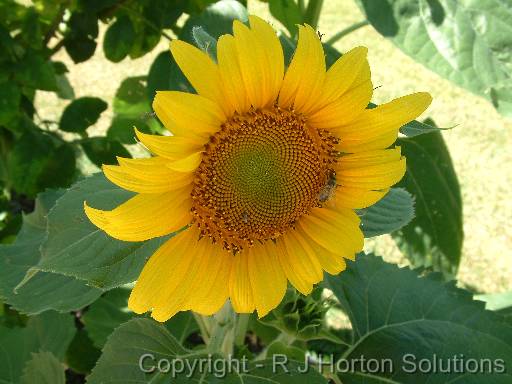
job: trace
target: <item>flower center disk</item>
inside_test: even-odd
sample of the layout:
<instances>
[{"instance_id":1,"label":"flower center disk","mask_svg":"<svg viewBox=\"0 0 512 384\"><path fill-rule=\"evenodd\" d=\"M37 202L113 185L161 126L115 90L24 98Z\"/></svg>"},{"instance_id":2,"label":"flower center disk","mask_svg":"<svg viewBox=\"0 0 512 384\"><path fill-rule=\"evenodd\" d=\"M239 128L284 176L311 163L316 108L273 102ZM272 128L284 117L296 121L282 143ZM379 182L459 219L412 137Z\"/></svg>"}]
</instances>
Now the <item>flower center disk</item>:
<instances>
[{"instance_id":1,"label":"flower center disk","mask_svg":"<svg viewBox=\"0 0 512 384\"><path fill-rule=\"evenodd\" d=\"M214 242L222 242L225 248L237 251L258 241L274 239L291 227L298 218L319 204L319 194L325 186L332 171L332 164L336 161L335 138L322 131L311 129L302 117L294 112L276 107L254 110L243 115L235 116L222 125L220 130L211 137L200 165L196 173L192 192L194 220L203 235L209 236Z\"/></svg>"}]
</instances>

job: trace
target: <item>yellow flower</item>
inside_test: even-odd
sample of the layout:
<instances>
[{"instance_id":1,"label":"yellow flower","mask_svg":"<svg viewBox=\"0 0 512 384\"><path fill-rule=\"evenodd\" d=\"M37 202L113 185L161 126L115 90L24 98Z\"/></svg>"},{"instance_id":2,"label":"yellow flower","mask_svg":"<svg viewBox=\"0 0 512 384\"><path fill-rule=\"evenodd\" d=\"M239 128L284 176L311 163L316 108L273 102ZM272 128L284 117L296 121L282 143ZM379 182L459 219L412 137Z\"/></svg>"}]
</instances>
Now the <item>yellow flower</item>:
<instances>
[{"instance_id":1,"label":"yellow flower","mask_svg":"<svg viewBox=\"0 0 512 384\"><path fill-rule=\"evenodd\" d=\"M261 318L281 302L289 281L300 293L309 294L315 284L322 280L324 271L335 275L345 269L345 258L352 259L363 247L363 235L359 227L360 221L354 210L375 204L405 173L405 161L398 146L387 150L396 140L399 127L420 115L432 101L427 93L412 94L371 109L366 109L373 93L366 48L358 47L345 54L327 70L321 42L311 26L299 26L298 46L289 67L285 72L283 52L274 30L259 17L250 16L250 28L235 20L232 35L220 36L217 46L217 64L202 51L182 41L171 42L171 54L198 94L169 91L158 92L152 105L158 117L173 136L154 136L136 132L138 139L156 156L143 159L119 159L119 166L103 166L106 177L119 186L138 194L110 212L85 206L86 214L92 222L114 238L127 241L143 241L184 229L161 246L147 262L130 296L129 306L136 314L151 311L156 320L165 321L179 311L190 310L207 315L215 313L229 297L235 312L248 313L256 310Z\"/></svg>"}]
</instances>

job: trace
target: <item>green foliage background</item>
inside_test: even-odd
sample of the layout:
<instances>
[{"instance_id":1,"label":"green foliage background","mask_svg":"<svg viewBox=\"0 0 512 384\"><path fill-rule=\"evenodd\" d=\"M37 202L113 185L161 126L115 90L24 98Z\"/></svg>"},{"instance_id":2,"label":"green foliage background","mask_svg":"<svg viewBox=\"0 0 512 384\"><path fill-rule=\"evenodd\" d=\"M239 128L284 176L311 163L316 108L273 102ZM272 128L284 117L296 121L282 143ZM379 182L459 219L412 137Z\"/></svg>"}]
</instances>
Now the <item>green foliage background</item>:
<instances>
[{"instance_id":1,"label":"green foliage background","mask_svg":"<svg viewBox=\"0 0 512 384\"><path fill-rule=\"evenodd\" d=\"M192 90L167 51L159 53L143 75L124 78L111 101L96 96L94 84L76 95L66 75L77 69L54 58L64 50L75 64L86 62L100 49L113 64L151 54L163 40L178 38L191 42L212 55L217 37L230 32L233 19L247 20L246 3L233 0L154 0L72 0L19 2L0 0L0 44L3 54L0 59L0 295L0 383L41 383L110 382L168 382L166 375L145 374L138 369L138 359L144 351L154 351L166 358L199 359L209 352L220 319L201 320L189 313L182 313L161 325L143 316L136 316L125 308L130 284L136 279L147 258L166 238L131 244L112 239L93 226L83 214L82 203L86 198L92 205L108 210L131 196L99 175L88 176L102 164L116 164L116 156L129 157L136 153L133 126L145 132L162 133L162 127L149 108L156 89ZM463 206L458 179L442 133L433 121L415 121L401 128L399 143L408 159L407 176L377 205L359 212L366 238L390 233L415 271L386 263L375 254L362 255L339 276L330 276L307 298L290 289L281 305L264 319L231 317L225 335L235 334L231 353L251 359L250 372L225 378L239 382L326 382L326 377L339 383L414 383L419 382L510 383L512 362L511 294L478 296L496 312L485 311L483 303L472 300L472 293L456 288L450 280L457 274L463 247ZM402 0L356 1L365 18L358 24L342 26L323 40L329 65L341 55L332 44L368 24L410 57L451 82L488 100L503 116L512 116L512 3L508 1ZM306 352L348 358L362 355L399 361L405 352L427 357L433 353L446 358L461 352L472 358L500 358L510 367L506 374L473 375L462 380L456 375L413 375L405 373L368 375L364 370L338 375L314 371L301 375L298 370ZM317 27L324 1L270 0L263 5L285 28L280 37L289 61L296 43L296 24L305 22ZM36 95L45 90L69 102L55 122L46 120L37 112ZM273 377L268 359L274 353L282 353L299 362L292 362L286 375ZM106 133L100 136L94 126L110 105L113 115ZM334 313L347 320L343 327L333 326ZM211 383L218 378L207 376L201 379ZM99 47L99 32L107 28ZM220 359L225 351L213 350ZM326 298L323 288L334 292Z\"/></svg>"}]
</instances>

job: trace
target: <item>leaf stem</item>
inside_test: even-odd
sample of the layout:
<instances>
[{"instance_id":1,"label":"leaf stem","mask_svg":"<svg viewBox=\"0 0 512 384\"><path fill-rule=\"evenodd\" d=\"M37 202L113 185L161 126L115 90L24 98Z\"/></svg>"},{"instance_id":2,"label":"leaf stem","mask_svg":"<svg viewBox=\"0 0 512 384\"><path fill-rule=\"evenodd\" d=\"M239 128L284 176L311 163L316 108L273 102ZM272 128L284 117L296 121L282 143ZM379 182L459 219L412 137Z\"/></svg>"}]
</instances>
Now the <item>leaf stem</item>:
<instances>
[{"instance_id":1,"label":"leaf stem","mask_svg":"<svg viewBox=\"0 0 512 384\"><path fill-rule=\"evenodd\" d=\"M323 0L309 0L305 13L304 18L304 22L310 25L313 29L317 29L321 11L323 4Z\"/></svg>"},{"instance_id":2,"label":"leaf stem","mask_svg":"<svg viewBox=\"0 0 512 384\"><path fill-rule=\"evenodd\" d=\"M240 314L238 316L235 333L235 339L234 341L236 346L242 346L244 343L248 325L250 317L250 314Z\"/></svg>"},{"instance_id":3,"label":"leaf stem","mask_svg":"<svg viewBox=\"0 0 512 384\"><path fill-rule=\"evenodd\" d=\"M328 40L327 40L326 44L332 45L333 44L340 39L345 36L355 31L356 30L369 24L368 20L363 20L348 27L340 31L333 36Z\"/></svg>"}]
</instances>

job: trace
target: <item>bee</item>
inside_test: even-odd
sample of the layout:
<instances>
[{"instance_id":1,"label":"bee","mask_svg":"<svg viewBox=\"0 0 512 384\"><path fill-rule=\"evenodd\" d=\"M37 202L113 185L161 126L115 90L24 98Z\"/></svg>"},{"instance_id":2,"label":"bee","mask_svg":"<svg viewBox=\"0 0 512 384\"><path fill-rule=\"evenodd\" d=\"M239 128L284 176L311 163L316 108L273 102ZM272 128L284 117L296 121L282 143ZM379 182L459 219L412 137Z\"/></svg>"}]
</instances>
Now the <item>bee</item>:
<instances>
[{"instance_id":1,"label":"bee","mask_svg":"<svg viewBox=\"0 0 512 384\"><path fill-rule=\"evenodd\" d=\"M154 112L144 112L140 117L141 120L148 120L152 118L156 117L156 113Z\"/></svg>"},{"instance_id":2,"label":"bee","mask_svg":"<svg viewBox=\"0 0 512 384\"><path fill-rule=\"evenodd\" d=\"M245 211L243 212L242 213L242 221L246 224L247 224L249 220L249 216L247 212Z\"/></svg>"},{"instance_id":3,"label":"bee","mask_svg":"<svg viewBox=\"0 0 512 384\"><path fill-rule=\"evenodd\" d=\"M331 171L328 176L326 184L323 186L318 195L318 199L320 203L324 203L331 199L333 196L336 189L337 184L336 181L336 175L334 171Z\"/></svg>"}]
</instances>

